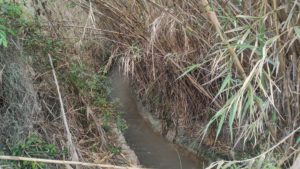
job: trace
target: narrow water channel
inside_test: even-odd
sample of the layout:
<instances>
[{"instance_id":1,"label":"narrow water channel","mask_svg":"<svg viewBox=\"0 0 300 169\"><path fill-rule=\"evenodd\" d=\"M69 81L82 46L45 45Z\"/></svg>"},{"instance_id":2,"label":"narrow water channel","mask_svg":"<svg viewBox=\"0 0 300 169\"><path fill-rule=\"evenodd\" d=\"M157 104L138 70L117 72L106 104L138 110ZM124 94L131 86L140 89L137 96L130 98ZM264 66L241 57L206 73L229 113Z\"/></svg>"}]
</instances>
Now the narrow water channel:
<instances>
[{"instance_id":1,"label":"narrow water channel","mask_svg":"<svg viewBox=\"0 0 300 169\"><path fill-rule=\"evenodd\" d=\"M204 161L195 157L186 151L177 147L169 142L161 136L153 131L151 127L144 120L138 111L143 111L139 107L135 99L135 97L132 93L128 82L119 76L117 72L112 75L113 91L113 95L119 98L122 105L122 109L125 113L124 117L127 123L128 128L124 134L126 140L130 147L130 148L134 150L142 166L149 168L160 169L204 169Z\"/></svg>"}]
</instances>

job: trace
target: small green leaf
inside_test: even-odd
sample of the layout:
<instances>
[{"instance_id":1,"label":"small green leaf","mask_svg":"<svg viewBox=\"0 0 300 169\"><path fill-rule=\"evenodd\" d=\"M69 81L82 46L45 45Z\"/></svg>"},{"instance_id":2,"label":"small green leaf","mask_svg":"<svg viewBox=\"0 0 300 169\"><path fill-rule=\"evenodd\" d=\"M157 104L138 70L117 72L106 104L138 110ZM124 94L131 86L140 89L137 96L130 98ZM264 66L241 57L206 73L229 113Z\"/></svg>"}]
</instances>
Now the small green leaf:
<instances>
[{"instance_id":1,"label":"small green leaf","mask_svg":"<svg viewBox=\"0 0 300 169\"><path fill-rule=\"evenodd\" d=\"M192 71L199 67L199 64L196 64L192 65L188 67L187 68L185 72L176 79L179 79L183 77Z\"/></svg>"},{"instance_id":2,"label":"small green leaf","mask_svg":"<svg viewBox=\"0 0 300 169\"><path fill-rule=\"evenodd\" d=\"M237 112L238 102L237 100L234 100L233 106L231 107L231 111L229 117L229 126L230 130L231 140L233 140L233 125L236 113Z\"/></svg>"},{"instance_id":3,"label":"small green leaf","mask_svg":"<svg viewBox=\"0 0 300 169\"><path fill-rule=\"evenodd\" d=\"M276 123L278 119L276 111L272 111L272 116L271 120L272 118L272 123L275 124L276 124Z\"/></svg>"},{"instance_id":4,"label":"small green leaf","mask_svg":"<svg viewBox=\"0 0 300 169\"><path fill-rule=\"evenodd\" d=\"M225 109L222 109L217 112L216 113L210 120L206 126L204 132L205 130L205 134L206 133L212 124L223 114L224 110Z\"/></svg>"},{"instance_id":5,"label":"small green leaf","mask_svg":"<svg viewBox=\"0 0 300 169\"><path fill-rule=\"evenodd\" d=\"M263 107L264 103L262 99L260 97L256 96L254 96L254 100L255 100L257 104L259 104L260 107Z\"/></svg>"},{"instance_id":6,"label":"small green leaf","mask_svg":"<svg viewBox=\"0 0 300 169\"><path fill-rule=\"evenodd\" d=\"M220 89L219 90L218 94L217 95L221 94L224 90L226 86L228 86L230 84L231 80L231 74L229 73L224 80Z\"/></svg>"},{"instance_id":7,"label":"small green leaf","mask_svg":"<svg viewBox=\"0 0 300 169\"><path fill-rule=\"evenodd\" d=\"M74 8L78 5L76 3L72 1L68 1L68 3L66 5L67 8Z\"/></svg>"},{"instance_id":8,"label":"small green leaf","mask_svg":"<svg viewBox=\"0 0 300 169\"><path fill-rule=\"evenodd\" d=\"M253 93L249 91L247 93L247 97L246 97L247 99L245 104L244 107L242 114L241 120L239 121L243 121L243 120L248 111L251 113L252 112L252 108L254 103Z\"/></svg>"},{"instance_id":9,"label":"small green leaf","mask_svg":"<svg viewBox=\"0 0 300 169\"><path fill-rule=\"evenodd\" d=\"M1 46L7 47L8 46L7 37L5 32L0 30L0 46L3 45Z\"/></svg>"},{"instance_id":10,"label":"small green leaf","mask_svg":"<svg viewBox=\"0 0 300 169\"><path fill-rule=\"evenodd\" d=\"M294 30L298 38L300 38L300 28L298 27L294 27Z\"/></svg>"},{"instance_id":11,"label":"small green leaf","mask_svg":"<svg viewBox=\"0 0 300 169\"><path fill-rule=\"evenodd\" d=\"M216 139L217 139L220 133L224 123L225 119L225 113L222 113L221 116L218 126L216 137Z\"/></svg>"}]
</instances>

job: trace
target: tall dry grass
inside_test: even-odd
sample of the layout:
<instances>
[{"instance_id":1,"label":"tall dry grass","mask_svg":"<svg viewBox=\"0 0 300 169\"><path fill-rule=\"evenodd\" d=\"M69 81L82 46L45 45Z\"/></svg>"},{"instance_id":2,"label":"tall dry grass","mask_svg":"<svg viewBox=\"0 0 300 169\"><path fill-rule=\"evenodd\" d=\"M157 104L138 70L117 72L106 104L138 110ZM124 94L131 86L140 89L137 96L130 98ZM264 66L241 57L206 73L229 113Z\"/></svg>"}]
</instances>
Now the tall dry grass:
<instances>
[{"instance_id":1,"label":"tall dry grass","mask_svg":"<svg viewBox=\"0 0 300 169\"><path fill-rule=\"evenodd\" d=\"M299 149L299 134L298 130L299 122L299 82L300 78L299 59L300 50L299 46L300 30L299 11L300 5L298 0L217 1L197 0L180 1L176 0L134 0L130 1L110 0L95 0L87 2L76 1L77 4L90 11L92 21L94 18L98 25L97 30L101 31L101 38L105 41L112 58L118 58L125 73L131 76L139 94L164 122L165 135L169 128L177 128L201 123L205 125L199 133L204 138L213 133L217 141L219 137L229 147L232 152L244 146L262 151L267 149L271 150L248 161L214 163L218 165L239 165L245 167L263 167L260 161L269 161L273 165L284 167L290 166ZM259 152L254 151L255 156Z\"/></svg>"}]
</instances>

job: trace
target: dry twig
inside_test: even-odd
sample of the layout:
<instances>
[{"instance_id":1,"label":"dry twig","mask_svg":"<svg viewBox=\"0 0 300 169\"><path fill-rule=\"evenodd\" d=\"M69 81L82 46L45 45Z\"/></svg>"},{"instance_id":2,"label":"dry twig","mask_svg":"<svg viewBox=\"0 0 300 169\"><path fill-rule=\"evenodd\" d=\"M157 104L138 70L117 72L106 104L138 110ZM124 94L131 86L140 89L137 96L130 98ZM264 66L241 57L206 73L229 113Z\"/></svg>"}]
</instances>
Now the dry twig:
<instances>
[{"instance_id":1,"label":"dry twig","mask_svg":"<svg viewBox=\"0 0 300 169\"><path fill-rule=\"evenodd\" d=\"M60 90L56 74L53 64L52 58L50 54L48 54L49 59L52 69L52 71L56 86L58 94L61 109L61 113L63 120L64 126L67 133L67 138L68 142L69 150L71 154L71 159L75 161L79 161L78 155L76 151L76 148L72 140L72 136L70 132L66 115L64 108L64 106Z\"/></svg>"},{"instance_id":2,"label":"dry twig","mask_svg":"<svg viewBox=\"0 0 300 169\"><path fill-rule=\"evenodd\" d=\"M72 161L56 160L45 159L35 158L24 157L12 156L0 156L1 161L2 160L6 160L23 161L39 162L51 164L56 164L73 165L79 165L91 167L100 167L104 168L121 169L145 169L147 168L133 167L126 167L113 165L107 164L99 164L83 162L76 161Z\"/></svg>"}]
</instances>

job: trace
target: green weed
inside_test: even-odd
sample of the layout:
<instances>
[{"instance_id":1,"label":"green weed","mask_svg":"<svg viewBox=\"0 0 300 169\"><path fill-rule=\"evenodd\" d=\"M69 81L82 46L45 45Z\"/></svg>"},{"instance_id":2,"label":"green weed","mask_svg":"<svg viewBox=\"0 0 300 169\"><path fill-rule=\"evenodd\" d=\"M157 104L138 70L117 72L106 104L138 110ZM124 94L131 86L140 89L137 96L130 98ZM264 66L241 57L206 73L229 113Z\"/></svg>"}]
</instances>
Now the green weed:
<instances>
[{"instance_id":1,"label":"green weed","mask_svg":"<svg viewBox=\"0 0 300 169\"><path fill-rule=\"evenodd\" d=\"M122 150L122 148L121 147L117 147L113 145L108 145L109 150L113 155L117 155L121 154Z\"/></svg>"},{"instance_id":2,"label":"green weed","mask_svg":"<svg viewBox=\"0 0 300 169\"><path fill-rule=\"evenodd\" d=\"M24 21L21 17L22 12L21 8L18 4L10 2L2 1L0 3L0 46L8 47L8 36L13 35L15 36L23 25Z\"/></svg>"},{"instance_id":3,"label":"green weed","mask_svg":"<svg viewBox=\"0 0 300 169\"><path fill-rule=\"evenodd\" d=\"M128 127L125 120L122 116L123 114L122 113L118 113L116 116L116 120L117 128L122 132L126 131L128 128Z\"/></svg>"},{"instance_id":4,"label":"green weed","mask_svg":"<svg viewBox=\"0 0 300 169\"><path fill-rule=\"evenodd\" d=\"M91 100L92 106L96 107L100 109L102 114L102 128L107 132L111 131L110 123L112 122L116 123L118 129L123 132L127 129L126 121L122 118L122 114L115 109L118 107L118 103L108 100L110 93L111 89L108 87L110 82L104 72L100 69L96 74L87 68L86 64L80 63L72 63L70 67L70 72L68 77L69 81L73 84L79 89L79 93L90 100Z\"/></svg>"},{"instance_id":5,"label":"green weed","mask_svg":"<svg viewBox=\"0 0 300 169\"><path fill-rule=\"evenodd\" d=\"M11 154L14 156L20 156L35 157L51 159L54 159L62 155L66 155L66 150L59 151L58 149L55 145L47 143L41 139L36 135L32 135L25 139L26 140L20 142L11 149ZM15 168L26 169L43 169L47 166L43 163L32 162L26 161L21 161L16 163L18 164L14 164Z\"/></svg>"}]
</instances>

